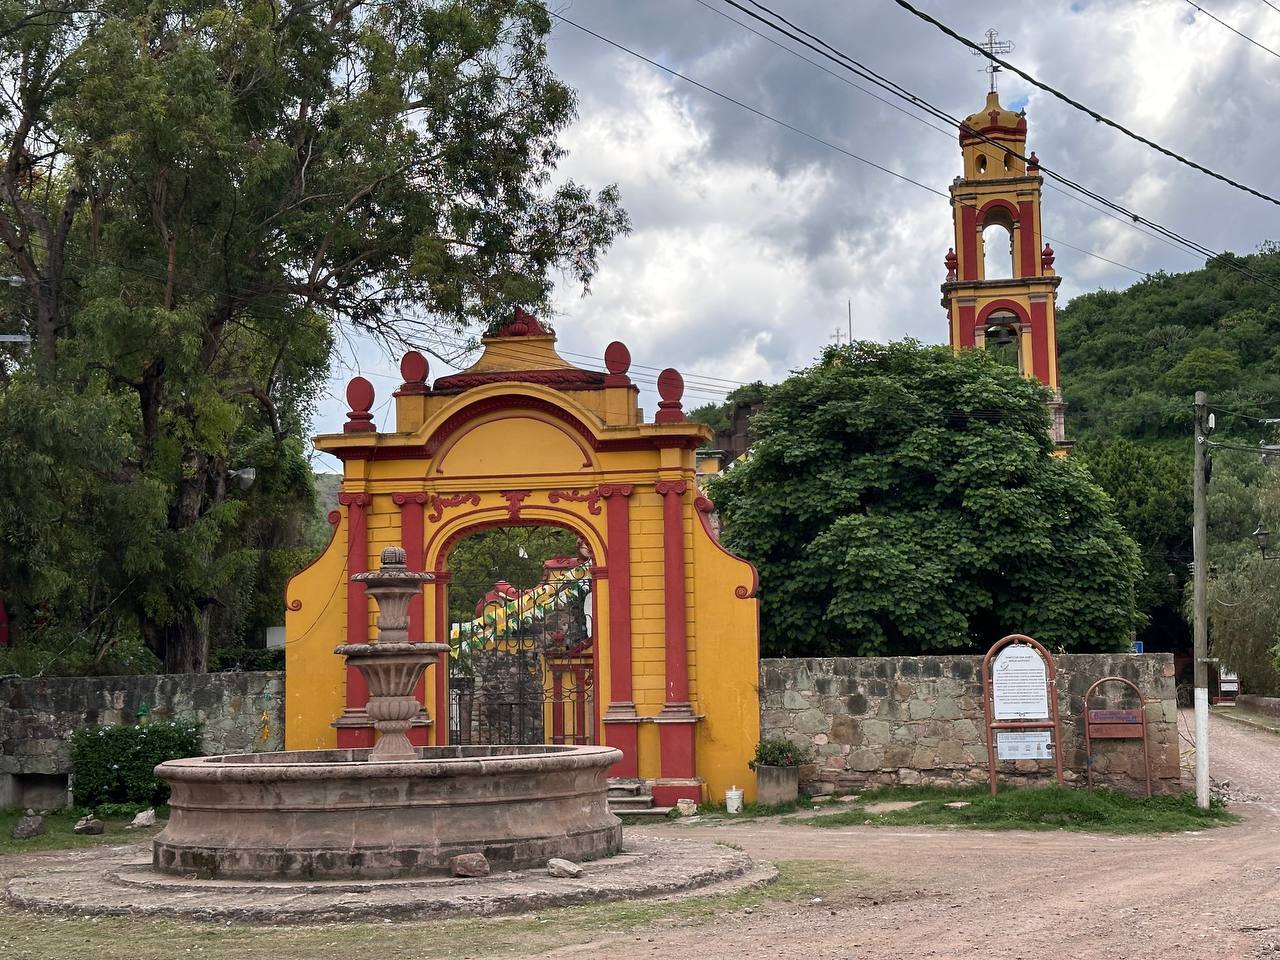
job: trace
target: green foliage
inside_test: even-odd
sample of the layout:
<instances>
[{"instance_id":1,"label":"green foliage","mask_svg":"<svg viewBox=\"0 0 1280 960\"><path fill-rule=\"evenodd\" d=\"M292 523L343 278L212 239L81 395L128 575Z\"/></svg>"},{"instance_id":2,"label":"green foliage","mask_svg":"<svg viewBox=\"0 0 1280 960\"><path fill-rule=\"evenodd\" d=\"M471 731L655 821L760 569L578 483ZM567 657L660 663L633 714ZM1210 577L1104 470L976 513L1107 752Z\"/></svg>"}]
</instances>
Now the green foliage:
<instances>
[{"instance_id":1,"label":"green foliage","mask_svg":"<svg viewBox=\"0 0 1280 960\"><path fill-rule=\"evenodd\" d=\"M509 315L513 304L545 309L557 273L587 287L610 240L629 226L615 190L557 181L558 137L574 115L574 94L547 69L548 12L535 0L409 0L399 4L196 0L180 9L111 1L86 7L40 0L34 4L0 3L0 63L13 86L0 112L4 154L17 159L0 170L0 267L24 285L0 289L0 331L31 334L33 350L0 358L0 585L21 643L34 636L87 649L90 663L101 662L122 638L140 637L168 672L205 669L210 648L256 641L263 627L281 622L284 580L315 550L314 491L304 440L340 325L395 345L438 331L482 331ZM229 482L228 472L248 466L258 473L248 490Z\"/></svg>"},{"instance_id":2,"label":"green foliage","mask_svg":"<svg viewBox=\"0 0 1280 960\"><path fill-rule=\"evenodd\" d=\"M766 656L883 655L982 649L1009 632L1027 633L1056 648L1116 650L1126 647L1140 621L1134 605L1134 585L1141 569L1136 546L1117 521L1110 501L1075 459L1054 457L1043 388L974 350L960 354L907 341L885 345L866 343L826 350L820 362L777 385L752 427L758 439L748 460L716 481L710 491L723 516L725 545L757 565L761 580L763 649Z\"/></svg>"},{"instance_id":3,"label":"green foliage","mask_svg":"<svg viewBox=\"0 0 1280 960\"><path fill-rule=\"evenodd\" d=\"M580 551L577 535L561 528L544 526L507 526L479 532L460 541L453 549L448 559L448 567L451 575L448 593L450 623L465 622L476 617L476 606L498 581L505 581L518 590L528 590L543 580L545 560L557 557L576 557Z\"/></svg>"},{"instance_id":4,"label":"green foliage","mask_svg":"<svg viewBox=\"0 0 1280 960\"><path fill-rule=\"evenodd\" d=\"M738 387L728 393L723 403L708 403L690 410L687 415L688 419L708 425L718 433L726 432L731 428L733 414L736 408L741 405L749 406L767 400L771 387L760 381L755 381Z\"/></svg>"},{"instance_id":5,"label":"green foliage","mask_svg":"<svg viewBox=\"0 0 1280 960\"><path fill-rule=\"evenodd\" d=\"M201 755L201 727L198 722L186 720L155 720L133 726L109 726L81 728L73 734L71 756L74 798L76 806L89 807L107 803L158 805L168 801L169 786L153 774L154 767L163 761Z\"/></svg>"},{"instance_id":6,"label":"green foliage","mask_svg":"<svg viewBox=\"0 0 1280 960\"><path fill-rule=\"evenodd\" d=\"M985 788L950 790L943 788L900 788L870 793L841 813L810 818L802 822L812 826L830 828L870 823L877 826L944 825L990 830L997 829L1094 831L1127 834L1198 830L1237 822L1220 801L1214 800L1207 811L1197 807L1193 793L1139 799L1106 789L1084 790L1050 786L1031 788L1004 788L993 798ZM917 801L917 805L904 809L875 814L864 809L867 804L888 800ZM958 801L967 802L967 807L949 807L945 804Z\"/></svg>"},{"instance_id":7,"label":"green foliage","mask_svg":"<svg viewBox=\"0 0 1280 960\"><path fill-rule=\"evenodd\" d=\"M259 647L227 646L215 649L210 655L209 670L215 672L266 671L283 671L285 664L284 649L268 649Z\"/></svg>"},{"instance_id":8,"label":"green foliage","mask_svg":"<svg viewBox=\"0 0 1280 960\"><path fill-rule=\"evenodd\" d=\"M758 742L753 759L747 764L753 771L759 766L796 767L813 761L812 751L808 746L795 744L788 740L780 738L766 738Z\"/></svg>"}]
</instances>

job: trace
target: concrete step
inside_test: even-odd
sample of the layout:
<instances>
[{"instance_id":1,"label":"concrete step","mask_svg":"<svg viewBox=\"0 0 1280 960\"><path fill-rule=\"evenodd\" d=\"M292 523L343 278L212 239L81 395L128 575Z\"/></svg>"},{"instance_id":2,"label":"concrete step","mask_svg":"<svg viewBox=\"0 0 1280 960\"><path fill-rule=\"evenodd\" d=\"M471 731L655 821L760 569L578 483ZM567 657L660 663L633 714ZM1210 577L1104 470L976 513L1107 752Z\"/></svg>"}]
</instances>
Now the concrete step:
<instances>
[{"instance_id":1,"label":"concrete step","mask_svg":"<svg viewBox=\"0 0 1280 960\"><path fill-rule=\"evenodd\" d=\"M657 820L667 818L674 807L667 807L653 806L641 809L626 809L620 810L615 808L611 805L610 809L615 815L636 818L653 819Z\"/></svg>"},{"instance_id":2,"label":"concrete step","mask_svg":"<svg viewBox=\"0 0 1280 960\"><path fill-rule=\"evenodd\" d=\"M654 806L654 801L651 795L646 794L641 796L611 797L608 803L609 809L616 814L625 811L629 813L638 810L648 810Z\"/></svg>"},{"instance_id":3,"label":"concrete step","mask_svg":"<svg viewBox=\"0 0 1280 960\"><path fill-rule=\"evenodd\" d=\"M646 793L643 784L639 782L623 781L611 781L608 785L608 794L610 798L617 797L638 796Z\"/></svg>"}]
</instances>

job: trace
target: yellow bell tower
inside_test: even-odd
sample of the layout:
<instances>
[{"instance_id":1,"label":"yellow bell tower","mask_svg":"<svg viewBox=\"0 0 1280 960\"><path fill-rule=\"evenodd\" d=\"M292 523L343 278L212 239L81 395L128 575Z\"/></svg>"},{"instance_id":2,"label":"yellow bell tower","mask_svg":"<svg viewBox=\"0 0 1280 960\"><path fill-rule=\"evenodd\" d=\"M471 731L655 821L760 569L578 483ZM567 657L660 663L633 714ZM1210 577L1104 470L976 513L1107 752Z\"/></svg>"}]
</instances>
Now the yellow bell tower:
<instances>
[{"instance_id":1,"label":"yellow bell tower","mask_svg":"<svg viewBox=\"0 0 1280 960\"><path fill-rule=\"evenodd\" d=\"M1059 393L1056 336L1056 291L1061 279L1053 270L1054 252L1041 236L1041 178L1036 153L1026 154L1026 115L1002 108L994 81L984 109L966 118L959 131L964 173L950 185L955 241L945 260L947 275L942 287L942 304L948 312L952 348L1015 344L1018 367L1023 374L1041 381L1053 391L1051 437L1065 447L1064 406Z\"/></svg>"}]
</instances>

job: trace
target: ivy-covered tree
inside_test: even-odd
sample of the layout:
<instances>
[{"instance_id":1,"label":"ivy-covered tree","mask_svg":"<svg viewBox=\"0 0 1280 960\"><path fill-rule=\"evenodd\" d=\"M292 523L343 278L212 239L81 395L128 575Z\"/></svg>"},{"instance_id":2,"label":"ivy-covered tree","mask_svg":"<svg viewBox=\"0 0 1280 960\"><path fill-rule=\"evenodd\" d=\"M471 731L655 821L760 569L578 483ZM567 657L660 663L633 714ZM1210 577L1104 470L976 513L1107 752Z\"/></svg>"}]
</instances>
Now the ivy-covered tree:
<instances>
[{"instance_id":1,"label":"ivy-covered tree","mask_svg":"<svg viewBox=\"0 0 1280 960\"><path fill-rule=\"evenodd\" d=\"M611 238L628 225L615 191L554 182L560 132L574 115L574 95L547 67L548 12L538 0L259 0L142 4L128 0L0 0L0 268L17 286L4 286L0 330L31 334L32 351L0 362L0 490L44 486L0 507L0 595L15 611L20 636L49 623L135 628L168 672L204 669L212 621L262 584L279 596L280 563L263 561L263 548L294 545L312 505L302 438L341 326L394 343L493 323L514 305L545 307L557 271L586 286ZM248 491L227 480L229 471L250 467L259 473Z\"/></svg>"},{"instance_id":2,"label":"ivy-covered tree","mask_svg":"<svg viewBox=\"0 0 1280 960\"><path fill-rule=\"evenodd\" d=\"M981 650L1007 633L1027 633L1060 650L1118 650L1128 644L1141 620L1135 606L1135 585L1141 569L1137 548L1115 517L1113 505L1080 462L1053 455L1044 388L975 350L961 353L906 341L884 345L865 342L826 350L819 362L777 385L752 425L756 440L749 459L716 481L710 492L723 515L725 544L758 566L761 580L763 650L768 655L891 655Z\"/></svg>"}]
</instances>

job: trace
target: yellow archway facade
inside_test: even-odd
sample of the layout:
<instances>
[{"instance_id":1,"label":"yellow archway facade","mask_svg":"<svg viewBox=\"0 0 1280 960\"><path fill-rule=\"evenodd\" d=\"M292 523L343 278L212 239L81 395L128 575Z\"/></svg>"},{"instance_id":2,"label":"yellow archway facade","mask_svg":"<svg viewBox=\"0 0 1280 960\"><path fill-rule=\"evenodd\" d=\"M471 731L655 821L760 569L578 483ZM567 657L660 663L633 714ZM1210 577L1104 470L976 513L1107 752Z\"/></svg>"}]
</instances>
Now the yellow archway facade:
<instances>
[{"instance_id":1,"label":"yellow archway facade","mask_svg":"<svg viewBox=\"0 0 1280 960\"><path fill-rule=\"evenodd\" d=\"M404 546L411 567L436 575L410 610L410 639L448 643L448 555L459 539L484 528L514 525L555 525L573 531L588 545L592 562L594 700L591 739L623 750L613 775L647 781L658 804L721 797L731 784L753 789L747 764L759 735L758 612L755 569L720 546L709 519L713 507L696 486L694 454L710 430L683 417L681 376L671 369L659 375L660 404L654 420L646 423L628 372L631 358L621 342L609 345L604 373L574 367L556 353L554 336L534 318L518 310L512 323L484 343L484 353L471 369L427 383L427 362L417 353L406 354L395 399L396 431L381 433L372 428L373 387L358 377L348 387L350 410L344 433L317 437L315 446L342 459L345 473L327 551L289 583L286 600L286 742L289 749L368 746L375 736L364 709L368 695L357 673L345 670L333 647L374 638L374 610L350 575L374 567L384 546ZM449 739L447 670L432 667L420 691L425 713L410 735L419 745L444 745Z\"/></svg>"}]
</instances>

